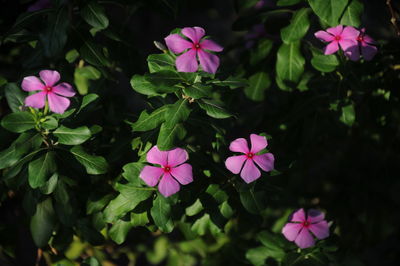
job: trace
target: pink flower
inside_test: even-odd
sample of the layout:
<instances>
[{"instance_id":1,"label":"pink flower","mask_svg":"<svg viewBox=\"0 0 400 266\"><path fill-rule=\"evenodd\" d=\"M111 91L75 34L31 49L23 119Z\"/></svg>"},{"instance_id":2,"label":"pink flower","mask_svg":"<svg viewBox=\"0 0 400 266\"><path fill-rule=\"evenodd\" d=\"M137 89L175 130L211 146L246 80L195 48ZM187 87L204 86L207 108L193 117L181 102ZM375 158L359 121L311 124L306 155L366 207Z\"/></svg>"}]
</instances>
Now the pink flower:
<instances>
[{"instance_id":1,"label":"pink flower","mask_svg":"<svg viewBox=\"0 0 400 266\"><path fill-rule=\"evenodd\" d=\"M266 153L258 155L257 153L266 148L268 144L266 138L263 136L252 134L250 135L251 143L251 150L248 146L247 140L243 138L239 138L230 143L229 149L234 152L240 152L246 155L241 155L228 157L225 163L226 168L236 175L240 172L241 178L247 183L253 182L261 176L261 171L256 167L255 163L264 171L268 172L274 169L274 155L271 153Z\"/></svg>"},{"instance_id":2,"label":"pink flower","mask_svg":"<svg viewBox=\"0 0 400 266\"><path fill-rule=\"evenodd\" d=\"M184 149L178 148L167 151L160 151L156 145L147 154L147 161L150 163L160 165L158 166L145 166L142 170L139 176L147 185L153 187L157 185L160 192L163 196L167 197L179 191L180 187L179 183L183 185L187 185L193 181L192 168L190 164L185 163L188 159L188 153Z\"/></svg>"},{"instance_id":3,"label":"pink flower","mask_svg":"<svg viewBox=\"0 0 400 266\"><path fill-rule=\"evenodd\" d=\"M197 57L198 57L203 71L210 73L215 73L219 65L219 58L215 55L208 52L206 50L217 52L223 51L223 48L214 42L204 38L205 32L203 28L199 27L186 27L182 29L181 33L192 41L191 42L177 34L171 34L165 38L166 43L168 47L173 53L178 54L185 52L176 58L176 67L179 72L196 72L198 69L198 64Z\"/></svg>"},{"instance_id":4,"label":"pink flower","mask_svg":"<svg viewBox=\"0 0 400 266\"><path fill-rule=\"evenodd\" d=\"M377 51L376 43L370 36L365 34L365 28L362 28L360 31L358 36L356 37L357 45L349 47L345 50L345 55L350 59L353 61L356 61L360 59L360 55L362 55L364 59L368 61L370 60L376 55Z\"/></svg>"},{"instance_id":5,"label":"pink flower","mask_svg":"<svg viewBox=\"0 0 400 266\"><path fill-rule=\"evenodd\" d=\"M326 239L329 235L329 227L328 223L324 219L324 214L317 210L313 209L308 210L306 217L303 207L293 213L289 219L289 223L288 223L283 227L282 232L286 239L290 241L294 241L298 247L302 248L302 249L311 247L311 246L315 245L315 241L313 235L318 239Z\"/></svg>"},{"instance_id":6,"label":"pink flower","mask_svg":"<svg viewBox=\"0 0 400 266\"><path fill-rule=\"evenodd\" d=\"M75 93L70 84L66 83L61 83L55 86L55 83L59 81L60 75L57 71L47 70L43 70L39 72L40 79L35 76L29 76L24 78L22 82L22 89L29 92L34 91L41 91L29 96L25 100L25 105L35 108L43 108L45 105L47 100L49 107L52 112L61 114L64 113L70 104L70 100L64 97L71 97L75 95Z\"/></svg>"},{"instance_id":7,"label":"pink flower","mask_svg":"<svg viewBox=\"0 0 400 266\"><path fill-rule=\"evenodd\" d=\"M351 26L344 27L341 25L337 25L339 26L329 28L325 31L319 31L314 34L317 38L321 40L329 43L324 49L325 55L332 54L338 51L340 44L341 50L345 51L350 47L357 46L357 40L356 40L359 35L359 31Z\"/></svg>"}]
</instances>

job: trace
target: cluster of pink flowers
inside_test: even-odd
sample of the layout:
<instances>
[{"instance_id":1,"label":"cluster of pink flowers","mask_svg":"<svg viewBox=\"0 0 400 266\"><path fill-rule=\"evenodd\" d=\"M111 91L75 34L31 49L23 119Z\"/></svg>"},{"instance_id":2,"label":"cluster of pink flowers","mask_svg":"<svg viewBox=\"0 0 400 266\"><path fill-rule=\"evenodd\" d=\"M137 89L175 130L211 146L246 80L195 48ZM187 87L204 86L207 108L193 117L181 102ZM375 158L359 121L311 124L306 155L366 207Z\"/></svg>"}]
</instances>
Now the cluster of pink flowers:
<instances>
[{"instance_id":1,"label":"cluster of pink flowers","mask_svg":"<svg viewBox=\"0 0 400 266\"><path fill-rule=\"evenodd\" d=\"M356 61L360 59L361 55L366 60L370 60L374 57L377 52L376 42L369 36L365 33L365 29L363 28L360 30L350 26L339 25L335 27L329 28L325 31L319 31L314 34L317 38L325 42L329 43L324 49L324 53L327 55L332 54L336 52L341 48L346 56L352 61Z\"/></svg>"}]
</instances>

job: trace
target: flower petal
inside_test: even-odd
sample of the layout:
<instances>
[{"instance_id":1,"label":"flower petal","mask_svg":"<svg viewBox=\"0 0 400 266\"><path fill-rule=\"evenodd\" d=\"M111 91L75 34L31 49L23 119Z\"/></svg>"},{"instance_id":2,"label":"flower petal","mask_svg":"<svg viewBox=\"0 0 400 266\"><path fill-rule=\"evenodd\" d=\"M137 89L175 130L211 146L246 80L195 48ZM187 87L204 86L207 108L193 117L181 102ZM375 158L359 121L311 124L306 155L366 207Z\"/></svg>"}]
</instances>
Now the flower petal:
<instances>
[{"instance_id":1,"label":"flower petal","mask_svg":"<svg viewBox=\"0 0 400 266\"><path fill-rule=\"evenodd\" d=\"M231 142L230 146L229 147L230 151L235 152L237 152L248 153L249 151L247 140L243 138L238 138Z\"/></svg>"},{"instance_id":2,"label":"flower petal","mask_svg":"<svg viewBox=\"0 0 400 266\"><path fill-rule=\"evenodd\" d=\"M157 146L155 146L149 150L147 154L146 158L149 163L157 164L162 166L166 166L168 161L167 162L168 155L168 151L160 151Z\"/></svg>"},{"instance_id":3,"label":"flower petal","mask_svg":"<svg viewBox=\"0 0 400 266\"><path fill-rule=\"evenodd\" d=\"M23 79L21 86L24 91L37 91L42 90L46 87L45 86L42 81L38 78L34 76L28 76Z\"/></svg>"},{"instance_id":4,"label":"flower petal","mask_svg":"<svg viewBox=\"0 0 400 266\"><path fill-rule=\"evenodd\" d=\"M224 48L213 41L206 39L200 43L201 45L201 49L204 49L216 52L221 52L223 49Z\"/></svg>"},{"instance_id":5,"label":"flower petal","mask_svg":"<svg viewBox=\"0 0 400 266\"><path fill-rule=\"evenodd\" d=\"M299 209L292 214L291 217L290 221L295 222L302 222L306 221L305 213L303 208Z\"/></svg>"},{"instance_id":6,"label":"flower petal","mask_svg":"<svg viewBox=\"0 0 400 266\"><path fill-rule=\"evenodd\" d=\"M345 51L349 49L355 49L355 46L357 49L359 45L357 41L355 40L346 39L339 41L340 46L343 51Z\"/></svg>"},{"instance_id":7,"label":"flower petal","mask_svg":"<svg viewBox=\"0 0 400 266\"><path fill-rule=\"evenodd\" d=\"M322 221L318 223L312 224L308 227L311 232L319 239L324 239L328 237L329 235L329 226L327 222L326 221Z\"/></svg>"},{"instance_id":8,"label":"flower petal","mask_svg":"<svg viewBox=\"0 0 400 266\"><path fill-rule=\"evenodd\" d=\"M59 72L51 70L43 70L39 72L40 77L44 82L47 86L53 86L56 82L60 80L60 76Z\"/></svg>"},{"instance_id":9,"label":"flower petal","mask_svg":"<svg viewBox=\"0 0 400 266\"><path fill-rule=\"evenodd\" d=\"M190 39L195 43L199 43L199 40L205 35L205 31L203 28L199 27L186 27L182 29L181 33Z\"/></svg>"},{"instance_id":10,"label":"flower petal","mask_svg":"<svg viewBox=\"0 0 400 266\"><path fill-rule=\"evenodd\" d=\"M350 26L346 26L343 30L341 36L342 39L357 40L357 38L360 34L360 31L356 29L355 28Z\"/></svg>"},{"instance_id":11,"label":"flower petal","mask_svg":"<svg viewBox=\"0 0 400 266\"><path fill-rule=\"evenodd\" d=\"M323 30L319 31L315 33L314 34L315 37L321 40L326 42L330 42L334 40L334 36L325 31L321 31Z\"/></svg>"},{"instance_id":12,"label":"flower petal","mask_svg":"<svg viewBox=\"0 0 400 266\"><path fill-rule=\"evenodd\" d=\"M196 50L192 49L189 50L176 58L176 66L178 71L181 72L196 72L198 68L198 64L196 56Z\"/></svg>"},{"instance_id":13,"label":"flower petal","mask_svg":"<svg viewBox=\"0 0 400 266\"><path fill-rule=\"evenodd\" d=\"M48 99L49 107L52 112L60 114L64 113L67 108L68 108L70 104L70 100L64 97L58 95L54 93L48 93L47 95Z\"/></svg>"},{"instance_id":14,"label":"flower petal","mask_svg":"<svg viewBox=\"0 0 400 266\"><path fill-rule=\"evenodd\" d=\"M189 183L193 182L193 179L192 166L189 164L186 163L171 169L171 174L177 181L183 185L189 184Z\"/></svg>"},{"instance_id":15,"label":"flower petal","mask_svg":"<svg viewBox=\"0 0 400 266\"><path fill-rule=\"evenodd\" d=\"M26 106L29 106L35 108L42 108L45 106L46 92L40 92L36 93L27 97L24 102Z\"/></svg>"},{"instance_id":16,"label":"flower petal","mask_svg":"<svg viewBox=\"0 0 400 266\"><path fill-rule=\"evenodd\" d=\"M332 54L338 51L339 47L338 42L336 41L332 41L331 43L327 45L324 49L324 54L327 55Z\"/></svg>"},{"instance_id":17,"label":"flower petal","mask_svg":"<svg viewBox=\"0 0 400 266\"><path fill-rule=\"evenodd\" d=\"M274 169L274 155L271 153L267 153L259 155L255 155L254 154L253 159L258 166L263 170L267 172L269 172Z\"/></svg>"},{"instance_id":18,"label":"flower petal","mask_svg":"<svg viewBox=\"0 0 400 266\"><path fill-rule=\"evenodd\" d=\"M71 97L75 95L75 92L70 84L66 83L61 83L51 89L53 90L52 91L57 94L60 95L67 97Z\"/></svg>"},{"instance_id":19,"label":"flower petal","mask_svg":"<svg viewBox=\"0 0 400 266\"><path fill-rule=\"evenodd\" d=\"M363 43L361 47L362 54L364 59L368 61L373 59L377 52L377 47L376 47L372 45L365 44Z\"/></svg>"},{"instance_id":20,"label":"flower petal","mask_svg":"<svg viewBox=\"0 0 400 266\"><path fill-rule=\"evenodd\" d=\"M234 156L228 157L225 163L226 168L234 174L238 174L242 168L244 161L248 158L244 155L240 155L238 156Z\"/></svg>"},{"instance_id":21,"label":"flower petal","mask_svg":"<svg viewBox=\"0 0 400 266\"><path fill-rule=\"evenodd\" d=\"M198 49L198 54L201 66L203 71L214 74L219 66L219 64L220 60L219 60L218 56L215 55L204 51L200 49L199 51Z\"/></svg>"},{"instance_id":22,"label":"flower petal","mask_svg":"<svg viewBox=\"0 0 400 266\"><path fill-rule=\"evenodd\" d=\"M159 167L149 166L145 166L140 173L139 177L145 182L148 186L153 187L157 184L160 178L163 174L164 173L163 169Z\"/></svg>"},{"instance_id":23,"label":"flower petal","mask_svg":"<svg viewBox=\"0 0 400 266\"><path fill-rule=\"evenodd\" d=\"M180 186L178 182L168 173L166 174L164 174L158 186L158 189L160 192L164 197L168 197L174 194L180 190Z\"/></svg>"},{"instance_id":24,"label":"flower petal","mask_svg":"<svg viewBox=\"0 0 400 266\"><path fill-rule=\"evenodd\" d=\"M313 236L312 236L307 228L303 228L295 240L296 245L302 249L312 247L310 246L314 246L315 242Z\"/></svg>"},{"instance_id":25,"label":"flower petal","mask_svg":"<svg viewBox=\"0 0 400 266\"><path fill-rule=\"evenodd\" d=\"M183 38L178 34L171 34L165 38L165 41L168 48L170 50L174 53L177 54L181 53L187 49L192 48L192 43L188 41Z\"/></svg>"},{"instance_id":26,"label":"flower petal","mask_svg":"<svg viewBox=\"0 0 400 266\"><path fill-rule=\"evenodd\" d=\"M262 150L268 146L267 140L265 136L258 135L256 134L252 134L250 135L251 145L251 150L249 150L253 153L256 153Z\"/></svg>"},{"instance_id":27,"label":"flower petal","mask_svg":"<svg viewBox=\"0 0 400 266\"><path fill-rule=\"evenodd\" d=\"M250 183L256 180L261 176L261 172L259 170L254 164L253 160L249 160L251 159L247 160L246 161L240 175L242 178L246 183Z\"/></svg>"},{"instance_id":28,"label":"flower petal","mask_svg":"<svg viewBox=\"0 0 400 266\"><path fill-rule=\"evenodd\" d=\"M290 241L294 241L297 237L300 231L303 227L302 224L298 223L287 223L282 229L282 233L286 238L286 239Z\"/></svg>"},{"instance_id":29,"label":"flower petal","mask_svg":"<svg viewBox=\"0 0 400 266\"><path fill-rule=\"evenodd\" d=\"M354 61L358 61L360 58L360 49L358 45L354 45L349 47L345 50L344 51L345 56L349 58L350 60Z\"/></svg>"},{"instance_id":30,"label":"flower petal","mask_svg":"<svg viewBox=\"0 0 400 266\"><path fill-rule=\"evenodd\" d=\"M321 221L325 219L325 214L322 212L318 210L314 209L309 209L307 212L307 221L311 223L316 223Z\"/></svg>"},{"instance_id":31,"label":"flower petal","mask_svg":"<svg viewBox=\"0 0 400 266\"><path fill-rule=\"evenodd\" d=\"M343 30L343 26L341 25L337 25L339 26L329 28L326 30L327 32L335 36L340 35L341 35L341 34Z\"/></svg>"},{"instance_id":32,"label":"flower petal","mask_svg":"<svg viewBox=\"0 0 400 266\"><path fill-rule=\"evenodd\" d=\"M188 159L188 154L186 150L181 148L175 148L175 149L168 151L167 161L167 165L171 167L174 167L179 165L187 161Z\"/></svg>"}]
</instances>

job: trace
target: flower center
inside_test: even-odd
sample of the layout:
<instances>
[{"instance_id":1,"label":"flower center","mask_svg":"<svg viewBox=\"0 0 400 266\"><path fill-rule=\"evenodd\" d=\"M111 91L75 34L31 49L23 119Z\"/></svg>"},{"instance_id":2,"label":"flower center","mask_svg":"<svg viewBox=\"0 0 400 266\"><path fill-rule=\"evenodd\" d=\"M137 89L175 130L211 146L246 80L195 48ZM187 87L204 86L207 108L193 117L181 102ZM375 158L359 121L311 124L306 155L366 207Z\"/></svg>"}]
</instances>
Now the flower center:
<instances>
[{"instance_id":1,"label":"flower center","mask_svg":"<svg viewBox=\"0 0 400 266\"><path fill-rule=\"evenodd\" d=\"M307 228L308 227L310 226L310 222L306 221L304 221L303 223L302 221L302 226Z\"/></svg>"},{"instance_id":2,"label":"flower center","mask_svg":"<svg viewBox=\"0 0 400 266\"><path fill-rule=\"evenodd\" d=\"M201 48L200 44L198 43L194 43L193 46L193 48L197 50Z\"/></svg>"},{"instance_id":3,"label":"flower center","mask_svg":"<svg viewBox=\"0 0 400 266\"><path fill-rule=\"evenodd\" d=\"M46 86L44 90L47 92L51 92L52 91L52 87L48 86Z\"/></svg>"},{"instance_id":4,"label":"flower center","mask_svg":"<svg viewBox=\"0 0 400 266\"><path fill-rule=\"evenodd\" d=\"M357 37L357 41L362 42L364 41L363 35L362 37L361 35Z\"/></svg>"},{"instance_id":5,"label":"flower center","mask_svg":"<svg viewBox=\"0 0 400 266\"><path fill-rule=\"evenodd\" d=\"M252 159L254 157L254 153L250 152L246 154L246 155L248 159Z\"/></svg>"},{"instance_id":6,"label":"flower center","mask_svg":"<svg viewBox=\"0 0 400 266\"><path fill-rule=\"evenodd\" d=\"M165 173L169 173L171 171L171 167L169 166L165 166L163 169Z\"/></svg>"},{"instance_id":7,"label":"flower center","mask_svg":"<svg viewBox=\"0 0 400 266\"><path fill-rule=\"evenodd\" d=\"M337 41L341 40L341 36L339 35L337 35L333 38Z\"/></svg>"}]
</instances>

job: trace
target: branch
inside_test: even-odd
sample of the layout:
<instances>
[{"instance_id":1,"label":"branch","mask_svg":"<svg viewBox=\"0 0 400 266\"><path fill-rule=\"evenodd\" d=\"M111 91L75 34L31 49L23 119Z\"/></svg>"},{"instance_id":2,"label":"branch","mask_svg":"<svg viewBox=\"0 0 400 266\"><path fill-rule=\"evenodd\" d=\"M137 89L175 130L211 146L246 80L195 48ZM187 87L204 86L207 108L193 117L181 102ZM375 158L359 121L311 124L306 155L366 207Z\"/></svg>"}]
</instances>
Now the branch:
<instances>
[{"instance_id":1,"label":"branch","mask_svg":"<svg viewBox=\"0 0 400 266\"><path fill-rule=\"evenodd\" d=\"M398 25L397 24L396 13L392 5L392 1L391 0L387 0L386 3L386 4L388 7L391 17L391 19L390 20L398 36L400 36L400 29Z\"/></svg>"}]
</instances>

